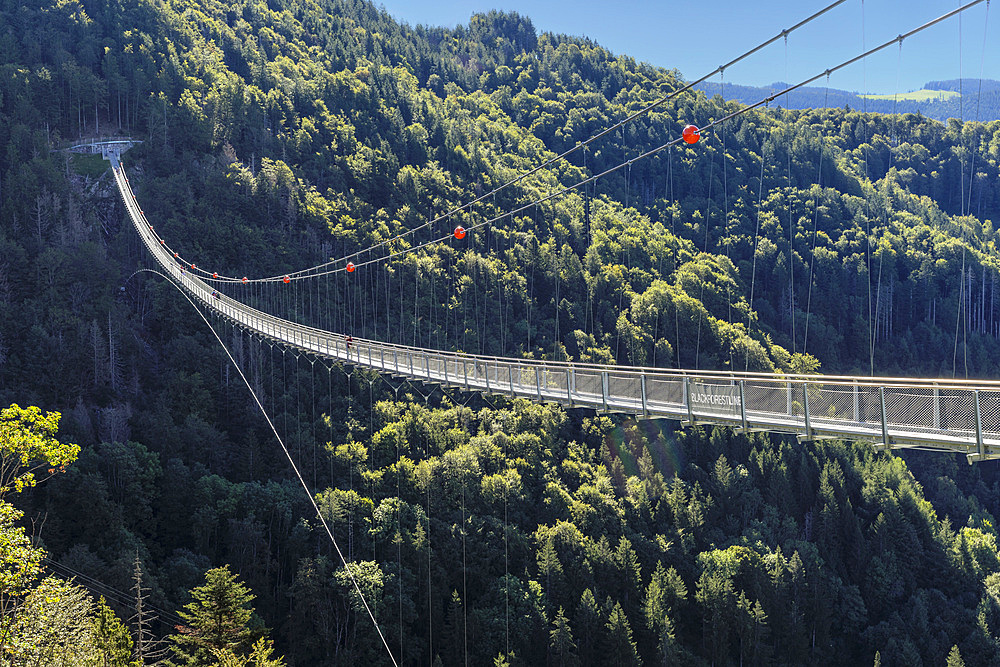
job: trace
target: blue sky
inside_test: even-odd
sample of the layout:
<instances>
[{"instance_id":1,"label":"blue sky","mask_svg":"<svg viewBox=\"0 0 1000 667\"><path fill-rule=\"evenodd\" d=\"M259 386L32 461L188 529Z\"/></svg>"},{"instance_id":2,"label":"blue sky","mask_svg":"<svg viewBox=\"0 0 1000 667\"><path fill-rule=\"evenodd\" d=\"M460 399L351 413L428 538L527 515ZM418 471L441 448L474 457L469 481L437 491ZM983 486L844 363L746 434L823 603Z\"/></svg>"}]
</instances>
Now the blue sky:
<instances>
[{"instance_id":1,"label":"blue sky","mask_svg":"<svg viewBox=\"0 0 1000 667\"><path fill-rule=\"evenodd\" d=\"M531 19L537 30L588 36L612 51L660 66L678 68L687 79L695 79L829 4L830 0L705 0L689 3L623 0L383 0L383 6L391 15L412 25L454 26L466 22L471 14L492 9L515 11ZM787 47L781 40L726 72L726 82L763 86L780 80L795 83L862 52L862 20L864 16L864 42L869 49L963 4L955 0L850 0L788 37ZM963 77L978 79L982 63L984 78L1000 79L1000 7L992 7L987 15L985 2L962 13L960 43L958 18L953 18L903 42L902 52L895 46L830 76L830 87L887 94L918 89L927 81ZM987 41L984 61L984 34Z\"/></svg>"}]
</instances>

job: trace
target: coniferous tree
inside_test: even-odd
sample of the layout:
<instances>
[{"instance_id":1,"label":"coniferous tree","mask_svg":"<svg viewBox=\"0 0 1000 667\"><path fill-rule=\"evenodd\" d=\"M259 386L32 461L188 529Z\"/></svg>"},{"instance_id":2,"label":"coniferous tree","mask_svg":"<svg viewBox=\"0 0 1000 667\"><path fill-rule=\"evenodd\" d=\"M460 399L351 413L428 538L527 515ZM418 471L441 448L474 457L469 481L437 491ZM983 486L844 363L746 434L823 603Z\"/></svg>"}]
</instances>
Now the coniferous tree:
<instances>
[{"instance_id":1,"label":"coniferous tree","mask_svg":"<svg viewBox=\"0 0 1000 667\"><path fill-rule=\"evenodd\" d=\"M176 665L186 667L193 667L209 663L217 651L231 651L240 655L249 645L252 635L248 625L253 612L250 603L255 597L226 566L207 571L205 577L205 584L191 590L193 601L185 605L185 611L177 612L188 625L178 627L178 634L171 636Z\"/></svg>"},{"instance_id":2,"label":"coniferous tree","mask_svg":"<svg viewBox=\"0 0 1000 667\"><path fill-rule=\"evenodd\" d=\"M598 665L603 664L599 649L601 645L601 636L603 632L603 625L602 614L592 591L588 588L584 590L577 611L575 624L580 637L579 646L581 659L585 665Z\"/></svg>"},{"instance_id":3,"label":"coniferous tree","mask_svg":"<svg viewBox=\"0 0 1000 667\"><path fill-rule=\"evenodd\" d=\"M102 595L98 600L93 633L95 647L97 651L99 667L124 667L129 664L132 653L133 641L122 622L107 605Z\"/></svg>"},{"instance_id":4,"label":"coniferous tree","mask_svg":"<svg viewBox=\"0 0 1000 667\"><path fill-rule=\"evenodd\" d=\"M445 623L443 631L444 646L442 651L449 664L464 664L463 602L456 589L452 594L445 617Z\"/></svg>"},{"instance_id":5,"label":"coniferous tree","mask_svg":"<svg viewBox=\"0 0 1000 667\"><path fill-rule=\"evenodd\" d=\"M552 605L557 598L556 591L560 588L559 584L563 570L555 546L553 537L549 537L543 544L537 557L539 572L544 588L547 605Z\"/></svg>"},{"instance_id":6,"label":"coniferous tree","mask_svg":"<svg viewBox=\"0 0 1000 667\"><path fill-rule=\"evenodd\" d=\"M637 648L633 638L631 626L619 602L614 604L606 626L609 634L608 638L609 648L609 664L619 667L640 664Z\"/></svg>"},{"instance_id":7,"label":"coniferous tree","mask_svg":"<svg viewBox=\"0 0 1000 667\"><path fill-rule=\"evenodd\" d=\"M674 567L664 570L662 562L658 562L646 591L643 609L647 626L657 638L660 661L664 664L672 664L677 652L674 617L677 607L687 594L686 587Z\"/></svg>"},{"instance_id":8,"label":"coniferous tree","mask_svg":"<svg viewBox=\"0 0 1000 667\"><path fill-rule=\"evenodd\" d=\"M553 627L550 633L550 648L554 662L561 667L567 667L577 664L576 655L576 646L568 619L565 615L564 609L560 606L553 621Z\"/></svg>"}]
</instances>

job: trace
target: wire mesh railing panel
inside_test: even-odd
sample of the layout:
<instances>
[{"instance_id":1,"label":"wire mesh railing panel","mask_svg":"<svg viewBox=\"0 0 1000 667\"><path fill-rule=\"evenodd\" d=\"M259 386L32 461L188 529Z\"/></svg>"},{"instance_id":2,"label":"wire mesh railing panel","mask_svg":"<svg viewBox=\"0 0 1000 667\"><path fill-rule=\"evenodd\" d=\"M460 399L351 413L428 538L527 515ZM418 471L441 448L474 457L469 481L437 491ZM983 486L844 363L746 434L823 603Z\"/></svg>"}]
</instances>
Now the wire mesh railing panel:
<instances>
[{"instance_id":1,"label":"wire mesh railing panel","mask_svg":"<svg viewBox=\"0 0 1000 667\"><path fill-rule=\"evenodd\" d=\"M881 403L878 388L874 387L863 387L859 389L858 404L859 422L871 428L877 429L881 429Z\"/></svg>"},{"instance_id":2,"label":"wire mesh railing panel","mask_svg":"<svg viewBox=\"0 0 1000 667\"><path fill-rule=\"evenodd\" d=\"M794 417L801 418L802 423L805 424L805 398L804 393L805 387L804 383L790 382L786 391L790 389L790 403L788 403L791 409L790 414Z\"/></svg>"},{"instance_id":3,"label":"wire mesh railing panel","mask_svg":"<svg viewBox=\"0 0 1000 667\"><path fill-rule=\"evenodd\" d=\"M485 372L485 364L482 360L470 359L465 362L467 375L471 386L480 387L484 386L486 377Z\"/></svg>"},{"instance_id":4,"label":"wire mesh railing panel","mask_svg":"<svg viewBox=\"0 0 1000 667\"><path fill-rule=\"evenodd\" d=\"M770 382L753 380L745 382L744 391L747 412L762 413L769 413L775 415L789 415L790 411L789 391L785 382Z\"/></svg>"},{"instance_id":5,"label":"wire mesh railing panel","mask_svg":"<svg viewBox=\"0 0 1000 667\"><path fill-rule=\"evenodd\" d=\"M617 406L628 406L638 410L642 410L642 396L641 377L636 375L621 375L608 373L608 388L609 404Z\"/></svg>"},{"instance_id":6,"label":"wire mesh railing panel","mask_svg":"<svg viewBox=\"0 0 1000 667\"><path fill-rule=\"evenodd\" d=\"M671 379L652 377L648 377L646 382L647 386L647 404L654 406L669 406L677 408L684 408L684 382L679 378L675 379Z\"/></svg>"},{"instance_id":7,"label":"wire mesh railing panel","mask_svg":"<svg viewBox=\"0 0 1000 667\"><path fill-rule=\"evenodd\" d=\"M990 391L980 391L980 408L983 432L993 435L994 434L1000 434L1000 392Z\"/></svg>"},{"instance_id":8,"label":"wire mesh railing panel","mask_svg":"<svg viewBox=\"0 0 1000 667\"><path fill-rule=\"evenodd\" d=\"M527 384L528 378L521 364L508 364L506 367L506 374L502 377L498 374L497 378L498 382L503 383L503 390L509 391L518 395L522 395L526 394L529 388Z\"/></svg>"},{"instance_id":9,"label":"wire mesh railing panel","mask_svg":"<svg viewBox=\"0 0 1000 667\"><path fill-rule=\"evenodd\" d=\"M808 390L810 413L811 420L820 423L855 423L854 408L855 391L853 387L838 385L817 385L809 384Z\"/></svg>"},{"instance_id":10,"label":"wire mesh railing panel","mask_svg":"<svg viewBox=\"0 0 1000 667\"><path fill-rule=\"evenodd\" d=\"M937 430L942 432L953 431L975 431L974 396L973 391L957 389L943 389L939 391L940 417L940 423Z\"/></svg>"},{"instance_id":11,"label":"wire mesh railing panel","mask_svg":"<svg viewBox=\"0 0 1000 667\"><path fill-rule=\"evenodd\" d=\"M471 365L467 359L456 359L456 375L461 378L461 383L468 384L471 380L474 384L474 376L470 379L470 367Z\"/></svg>"},{"instance_id":12,"label":"wire mesh railing panel","mask_svg":"<svg viewBox=\"0 0 1000 667\"><path fill-rule=\"evenodd\" d=\"M534 393L537 386L535 372L533 367L526 366L518 364L512 368L513 374L513 379L516 393L523 395Z\"/></svg>"},{"instance_id":13,"label":"wire mesh railing panel","mask_svg":"<svg viewBox=\"0 0 1000 667\"><path fill-rule=\"evenodd\" d=\"M455 377L457 382L464 384L467 382L467 375L468 373L467 368L468 364L465 359L458 358L454 359Z\"/></svg>"},{"instance_id":14,"label":"wire mesh railing panel","mask_svg":"<svg viewBox=\"0 0 1000 667\"><path fill-rule=\"evenodd\" d=\"M903 425L935 429L935 418L937 398L933 389L913 388L898 388L894 387L885 389L885 407L887 424Z\"/></svg>"},{"instance_id":15,"label":"wire mesh railing panel","mask_svg":"<svg viewBox=\"0 0 1000 667\"><path fill-rule=\"evenodd\" d=\"M483 367L483 376L487 386L492 391L503 391L509 389L510 368L506 365L502 365L495 362L485 361Z\"/></svg>"},{"instance_id":16,"label":"wire mesh railing panel","mask_svg":"<svg viewBox=\"0 0 1000 667\"><path fill-rule=\"evenodd\" d=\"M596 398L599 400L603 393L602 386L602 376L600 372L588 370L576 370L573 374L572 378L574 387L574 393L588 397L592 400Z\"/></svg>"},{"instance_id":17,"label":"wire mesh railing panel","mask_svg":"<svg viewBox=\"0 0 1000 667\"><path fill-rule=\"evenodd\" d=\"M566 370L561 368L555 369L545 367L542 373L542 384L543 388L551 393L555 393L561 399L567 396L568 384L568 375Z\"/></svg>"}]
</instances>

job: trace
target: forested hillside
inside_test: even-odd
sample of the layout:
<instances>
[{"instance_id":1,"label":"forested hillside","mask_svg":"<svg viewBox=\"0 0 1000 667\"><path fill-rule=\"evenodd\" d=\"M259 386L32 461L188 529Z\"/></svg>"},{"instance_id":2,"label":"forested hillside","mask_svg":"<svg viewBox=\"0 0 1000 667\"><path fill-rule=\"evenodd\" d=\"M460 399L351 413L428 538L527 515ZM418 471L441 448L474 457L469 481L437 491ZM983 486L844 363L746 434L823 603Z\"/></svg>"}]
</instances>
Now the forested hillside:
<instances>
[{"instance_id":1,"label":"forested hillside","mask_svg":"<svg viewBox=\"0 0 1000 667\"><path fill-rule=\"evenodd\" d=\"M138 560L152 606L191 624L213 585L243 600L239 654L267 635L288 665L389 664L383 648L269 430L204 324L170 285L137 269L147 265L103 164L58 150L83 137L120 133L144 140L123 158L144 213L184 256L230 275L274 275L349 254L442 214L587 139L682 84L681 74L636 63L583 39L537 32L526 17L493 12L452 30L403 26L361 0L2 1L0 18L0 405L29 404L64 413L59 438L83 447L66 471L17 499L62 576L75 572L122 593L133 589ZM431 390L314 362L222 328L225 340L272 379L261 391L372 602L391 649L412 664L530 664L943 664L951 652L970 665L993 664L1000 639L1000 562L996 542L1000 494L993 463L972 468L943 455L887 456L863 444L809 443L715 431ZM1000 372L997 229L1000 206L1000 122L964 123L840 110L763 109L736 116L691 146L675 147L470 235L466 245L439 244L399 257L384 269L415 295L371 303L366 273L328 293L324 306L346 334L474 352L670 367L988 377ZM740 106L692 91L442 224L471 226L674 140L688 122L703 126ZM207 664L207 656L175 638L180 664ZM134 601L122 594L108 601L123 619L134 614ZM184 636L175 617L163 615L154 632ZM225 563L255 597L240 592Z\"/></svg>"},{"instance_id":2,"label":"forested hillside","mask_svg":"<svg viewBox=\"0 0 1000 667\"><path fill-rule=\"evenodd\" d=\"M983 121L1000 120L1000 82L992 79L966 79L945 81L933 81L926 83L921 91L905 91L876 95L829 88L822 86L807 86L779 99L776 103L785 108L798 109L846 107L867 112L890 114L917 113L942 122L952 118ZM763 87L709 81L698 85L698 89L711 96L719 94L729 100L751 104L786 88L787 84L777 83Z\"/></svg>"}]
</instances>

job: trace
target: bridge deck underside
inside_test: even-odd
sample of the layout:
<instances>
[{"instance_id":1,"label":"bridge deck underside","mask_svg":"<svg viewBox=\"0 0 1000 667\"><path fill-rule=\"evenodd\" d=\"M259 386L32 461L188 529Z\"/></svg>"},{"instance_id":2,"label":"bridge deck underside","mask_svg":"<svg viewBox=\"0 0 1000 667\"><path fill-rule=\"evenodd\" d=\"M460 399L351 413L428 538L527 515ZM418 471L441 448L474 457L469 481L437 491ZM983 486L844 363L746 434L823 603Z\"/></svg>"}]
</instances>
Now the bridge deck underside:
<instances>
[{"instance_id":1,"label":"bridge deck underside","mask_svg":"<svg viewBox=\"0 0 1000 667\"><path fill-rule=\"evenodd\" d=\"M720 374L495 358L408 347L357 339L350 342L341 334L319 330L269 315L225 296L212 297L213 287L185 270L161 246L137 204L115 155L111 157L113 169L130 217L145 244L169 276L200 303L253 334L320 357L370 368L382 373L467 391L486 392L606 411L795 434L804 439L833 438L869 440L882 446L919 448L965 453L971 461L1000 457L1000 385L987 388L944 381L894 379L879 384L870 378L789 377L763 374Z\"/></svg>"}]
</instances>

